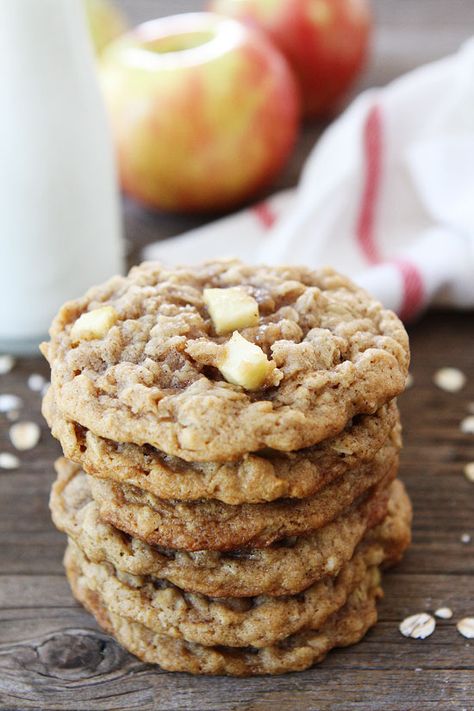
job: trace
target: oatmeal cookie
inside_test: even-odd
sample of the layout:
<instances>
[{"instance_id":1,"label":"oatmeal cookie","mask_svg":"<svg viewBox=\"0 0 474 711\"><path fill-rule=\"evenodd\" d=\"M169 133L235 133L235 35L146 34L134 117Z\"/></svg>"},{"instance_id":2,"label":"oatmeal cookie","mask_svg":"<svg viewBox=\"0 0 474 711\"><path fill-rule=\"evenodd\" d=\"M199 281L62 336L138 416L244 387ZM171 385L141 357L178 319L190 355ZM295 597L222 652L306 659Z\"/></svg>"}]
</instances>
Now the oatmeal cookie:
<instances>
[{"instance_id":1,"label":"oatmeal cookie","mask_svg":"<svg viewBox=\"0 0 474 711\"><path fill-rule=\"evenodd\" d=\"M317 270L293 267L251 267L234 260L208 262L195 268L169 268L152 262L133 268L127 277L115 277L102 286L91 288L83 298L65 304L51 325L50 340L41 347L51 366L54 399L66 419L76 422L101 437L124 443L146 444L187 461L228 461L265 448L288 452L309 447L342 431L350 419L358 414L372 414L404 390L409 362L408 335L399 319L347 279L328 268ZM229 335L217 335L203 298L205 288L239 287L258 301L259 325L241 329L241 336L260 347L272 364L262 388L252 391L226 381L221 372L223 354L227 352ZM77 327L82 315L100 308L99 330Z\"/></svg>"},{"instance_id":2,"label":"oatmeal cookie","mask_svg":"<svg viewBox=\"0 0 474 711\"><path fill-rule=\"evenodd\" d=\"M351 560L346 563L337 576L326 576L298 595L278 597L261 596L243 598L235 597L219 599L187 592L165 581L149 576L131 576L116 569L109 563L92 563L71 539L65 560L72 558L79 566L91 589L99 593L108 610L139 623L159 634L178 638L208 646L223 645L233 647L253 646L259 648L272 645L299 631L317 629L323 625L327 618L345 604L350 594L364 579L370 567L379 566L387 559L387 553L398 559L402 555L407 538L407 527L399 531L398 537L389 540L382 524L371 536L369 542L362 542ZM387 544L387 552L384 545L384 536Z\"/></svg>"},{"instance_id":3,"label":"oatmeal cookie","mask_svg":"<svg viewBox=\"0 0 474 711\"><path fill-rule=\"evenodd\" d=\"M52 390L49 390L43 402L43 413L54 435L60 442L66 457L79 464L88 474L141 488L159 498L180 500L215 499L231 505L246 503L261 503L281 498L303 498L313 495L322 487L346 472L372 460L389 436L394 427L399 425L399 415L395 401L382 407L373 415L357 416L343 432L310 448L290 453L272 451L244 455L241 459L229 462L190 462L164 454L149 445L142 446L120 443L100 437L77 423L66 420L55 406Z\"/></svg>"},{"instance_id":4,"label":"oatmeal cookie","mask_svg":"<svg viewBox=\"0 0 474 711\"><path fill-rule=\"evenodd\" d=\"M164 670L214 675L249 676L264 674L280 674L291 671L301 671L321 661L332 648L351 645L359 641L377 620L376 601L382 594L379 571L376 567L369 569L364 580L351 594L345 606L331 616L319 630L302 631L287 637L278 644L262 648L247 647L235 648L222 646L208 647L156 633L141 624L110 611L100 594L89 587L89 582L77 562L69 557L65 562L67 575L75 597L93 614L100 625L117 639L122 646L146 663L159 664Z\"/></svg>"},{"instance_id":5,"label":"oatmeal cookie","mask_svg":"<svg viewBox=\"0 0 474 711\"><path fill-rule=\"evenodd\" d=\"M388 540L401 538L401 530L409 530L411 518L410 504L401 482L395 480L388 489L379 486L373 494L351 508L334 521L311 535L284 539L268 548L241 550L225 553L213 551L201 551L194 553L154 547L123 533L100 519L97 506L91 497L87 476L73 464L62 458L56 464L58 475L51 492L51 510L55 525L73 539L91 561L97 563L108 562L121 571L131 575L144 575L167 580L188 591L216 597L238 597L262 595L289 595L299 593L326 575L337 575L341 568L352 556L356 547L365 535L384 518L388 508L388 515L384 521L383 531L394 525L399 529L390 533ZM383 546L388 547L387 536Z\"/></svg>"},{"instance_id":6,"label":"oatmeal cookie","mask_svg":"<svg viewBox=\"0 0 474 711\"><path fill-rule=\"evenodd\" d=\"M191 502L169 501L162 500L140 489L110 481L89 477L92 495L98 505L100 517L121 530L150 544L191 551L208 550L233 550L244 547L260 548L265 547L282 538L306 534L324 526L340 515L358 499L383 480L388 483L396 477L398 469L398 448L388 442L379 452L372 463L363 466L340 477L323 488L314 495L305 499L285 499L263 504L243 504L239 506L230 506L214 500Z\"/></svg>"}]
</instances>

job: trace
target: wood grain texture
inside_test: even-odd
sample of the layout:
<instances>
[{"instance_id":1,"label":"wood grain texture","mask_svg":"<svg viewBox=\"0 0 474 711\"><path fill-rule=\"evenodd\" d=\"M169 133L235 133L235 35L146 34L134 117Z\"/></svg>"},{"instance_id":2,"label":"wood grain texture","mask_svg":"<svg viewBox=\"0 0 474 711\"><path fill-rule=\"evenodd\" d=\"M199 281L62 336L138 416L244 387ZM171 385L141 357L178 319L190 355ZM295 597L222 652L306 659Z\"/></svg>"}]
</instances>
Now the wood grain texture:
<instances>
[{"instance_id":1,"label":"wood grain texture","mask_svg":"<svg viewBox=\"0 0 474 711\"><path fill-rule=\"evenodd\" d=\"M73 601L60 564L66 541L51 525L47 502L53 475L52 463L60 451L40 417L40 397L27 389L26 380L31 372L48 373L41 359L22 359L12 373L0 377L0 392L13 392L25 399L24 415L42 425L40 446L22 455L20 470L0 473L0 710L29 709L64 711L127 709L174 711L269 711L332 710L415 711L474 708L474 644L457 634L454 621L465 615L474 615L474 487L462 475L464 462L474 461L474 437L460 433L459 424L474 399L474 315L432 312L411 328L415 386L400 400L406 436L401 468L415 507L414 542L402 565L386 576L379 623L360 645L332 653L322 665L302 674L246 680L195 678L182 674L169 674L139 663L99 630L92 618ZM474 25L474 3L470 0L378 0L375 5L379 26L372 63L363 80L364 85L380 84L416 64L451 51L470 34ZM132 259L137 258L141 244L179 232L204 220L190 217L159 216L125 204L127 235L132 245ZM406 640L398 633L398 624L407 614L436 608L448 604L454 611L453 621L439 621L435 634L425 641ZM198 8L204 4L190 0L122 0L133 22L162 14ZM433 372L445 365L460 367L468 376L468 384L460 394L443 393L432 384ZM292 185L321 127L307 126L290 165L277 184L282 186ZM0 414L0 451L11 451L7 420ZM472 543L461 544L462 533L471 534Z\"/></svg>"}]
</instances>

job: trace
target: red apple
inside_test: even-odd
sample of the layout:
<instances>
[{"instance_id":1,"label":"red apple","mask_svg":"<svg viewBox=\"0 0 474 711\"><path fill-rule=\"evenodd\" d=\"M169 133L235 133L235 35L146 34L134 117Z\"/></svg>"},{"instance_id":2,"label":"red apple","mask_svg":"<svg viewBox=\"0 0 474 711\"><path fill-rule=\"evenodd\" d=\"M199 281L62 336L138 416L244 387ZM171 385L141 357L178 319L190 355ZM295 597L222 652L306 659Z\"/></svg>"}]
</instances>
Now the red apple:
<instances>
[{"instance_id":1,"label":"red apple","mask_svg":"<svg viewBox=\"0 0 474 711\"><path fill-rule=\"evenodd\" d=\"M367 55L372 25L369 0L212 0L209 6L212 10L237 18L263 30L286 56L299 82L305 116L312 117L331 114L338 108L362 68Z\"/></svg>"},{"instance_id":2,"label":"red apple","mask_svg":"<svg viewBox=\"0 0 474 711\"><path fill-rule=\"evenodd\" d=\"M262 34L232 19L209 13L193 13L173 16L146 23L113 43L106 49L101 63L103 83L116 143L122 184L125 192L148 206L173 211L212 211L230 208L253 196L270 183L285 162L294 143L298 125L299 110L298 91L292 74L284 58Z\"/></svg>"}]
</instances>

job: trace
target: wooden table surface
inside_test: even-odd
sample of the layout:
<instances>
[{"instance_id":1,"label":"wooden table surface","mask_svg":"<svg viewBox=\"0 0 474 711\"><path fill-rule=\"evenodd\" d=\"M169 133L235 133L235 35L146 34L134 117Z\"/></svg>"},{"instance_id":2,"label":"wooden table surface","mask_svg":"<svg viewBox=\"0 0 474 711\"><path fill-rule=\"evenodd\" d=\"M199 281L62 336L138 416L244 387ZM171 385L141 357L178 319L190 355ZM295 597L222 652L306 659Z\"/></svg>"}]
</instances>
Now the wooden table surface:
<instances>
[{"instance_id":1,"label":"wooden table surface","mask_svg":"<svg viewBox=\"0 0 474 711\"><path fill-rule=\"evenodd\" d=\"M0 709L80 710L129 709L175 711L265 711L277 707L282 711L325 710L422 711L426 709L474 709L474 642L461 637L454 626L457 619L474 613L474 485L463 476L464 463L474 460L474 436L461 433L459 425L474 402L474 319L472 314L432 312L411 328L414 386L400 399L406 437L401 472L415 505L414 542L403 563L386 576L379 623L358 646L333 652L321 666L300 674L244 680L199 678L163 672L140 663L99 630L90 616L73 601L60 564L65 542L50 522L47 501L59 446L53 441L40 417L40 396L27 389L27 375L36 372L47 375L46 365L38 358L21 359L11 374L0 376L0 393L15 393L24 399L23 416L42 424L41 442L34 450L21 455L21 467L15 472L0 471ZM414 65L455 49L474 27L474 2L468 0L379 0L375 3L379 25L372 64L363 81L366 85L382 83ZM198 219L155 216L127 203L125 207L127 234L137 255L139 245L199 223ZM398 631L398 622L411 613L434 610L441 605L451 606L455 616L450 621L439 620L435 633L425 641L404 639ZM135 21L170 12L198 8L199 2L123 0L123 5ZM442 366L457 366L468 376L467 386L458 394L444 393L432 384L433 373ZM303 160L320 127L306 127L294 158L278 184L293 185ZM0 451L12 451L6 418L0 414ZM470 543L460 542L464 533L473 537Z\"/></svg>"}]
</instances>

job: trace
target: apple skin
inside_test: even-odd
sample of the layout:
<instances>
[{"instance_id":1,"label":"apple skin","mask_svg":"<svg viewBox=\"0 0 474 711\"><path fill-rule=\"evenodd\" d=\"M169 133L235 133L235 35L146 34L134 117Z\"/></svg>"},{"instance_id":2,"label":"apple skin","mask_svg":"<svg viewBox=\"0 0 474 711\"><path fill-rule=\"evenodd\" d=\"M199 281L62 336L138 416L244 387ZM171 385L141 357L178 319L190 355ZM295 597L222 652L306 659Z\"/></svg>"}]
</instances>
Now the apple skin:
<instances>
[{"instance_id":1,"label":"apple skin","mask_svg":"<svg viewBox=\"0 0 474 711\"><path fill-rule=\"evenodd\" d=\"M176 212L203 212L227 210L249 199L269 184L285 163L295 141L299 123L299 96L295 81L285 59L262 34L232 19L208 13L191 13L173 16L146 23L110 45L101 59L101 76L116 144L121 181L124 192L149 207Z\"/></svg>"},{"instance_id":2,"label":"apple skin","mask_svg":"<svg viewBox=\"0 0 474 711\"><path fill-rule=\"evenodd\" d=\"M309 118L329 116L337 111L361 70L367 57L372 31L372 18L369 0L212 0L209 5L210 10L236 18L258 28L268 35L279 49L284 53L298 80L301 93L304 117Z\"/></svg>"},{"instance_id":3,"label":"apple skin","mask_svg":"<svg viewBox=\"0 0 474 711\"><path fill-rule=\"evenodd\" d=\"M100 55L108 44L126 31L127 25L125 18L121 12L108 0L84 0L84 3L89 29L96 54Z\"/></svg>"}]
</instances>

